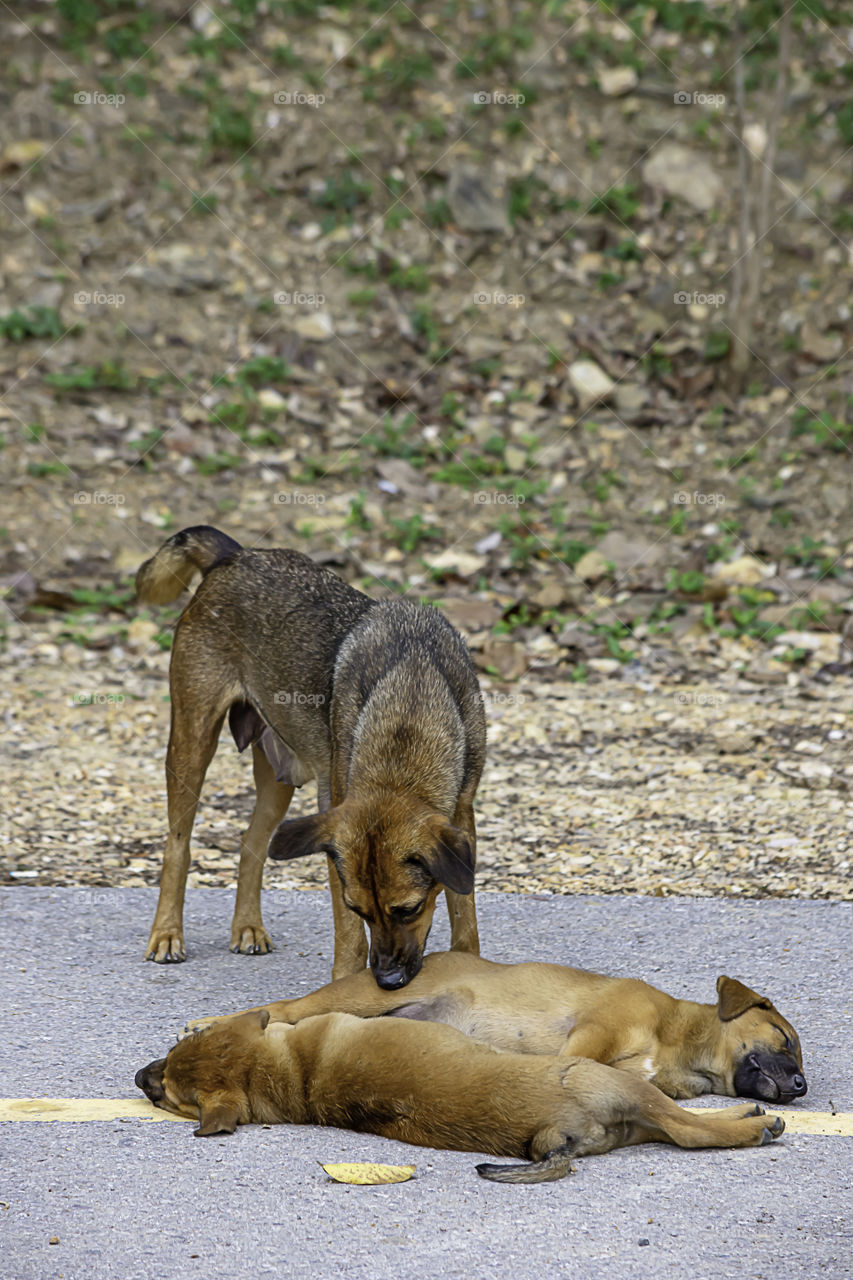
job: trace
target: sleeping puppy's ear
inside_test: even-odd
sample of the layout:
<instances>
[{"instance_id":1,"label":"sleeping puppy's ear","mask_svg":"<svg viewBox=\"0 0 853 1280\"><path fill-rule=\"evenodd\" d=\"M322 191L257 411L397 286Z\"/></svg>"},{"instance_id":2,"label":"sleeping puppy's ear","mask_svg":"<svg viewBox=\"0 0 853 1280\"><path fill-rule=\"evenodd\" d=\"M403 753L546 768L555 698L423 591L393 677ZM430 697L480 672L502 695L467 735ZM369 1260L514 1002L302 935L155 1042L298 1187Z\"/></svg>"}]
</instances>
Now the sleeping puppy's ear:
<instances>
[{"instance_id":1,"label":"sleeping puppy's ear","mask_svg":"<svg viewBox=\"0 0 853 1280\"><path fill-rule=\"evenodd\" d=\"M724 1022L730 1021L740 1016L752 1008L770 1010L774 1008L771 1001L734 979L722 975L717 979L718 1007L717 1012L720 1020Z\"/></svg>"},{"instance_id":2,"label":"sleeping puppy's ear","mask_svg":"<svg viewBox=\"0 0 853 1280\"><path fill-rule=\"evenodd\" d=\"M423 853L423 859L431 875L439 884L458 894L471 894L474 889L475 856L468 834L446 822L436 830L433 842Z\"/></svg>"},{"instance_id":3,"label":"sleeping puppy's ear","mask_svg":"<svg viewBox=\"0 0 853 1280\"><path fill-rule=\"evenodd\" d=\"M239 1119L240 1111L236 1098L222 1093L215 1093L201 1100L199 1105L200 1115L200 1123L193 1136L211 1136L222 1133L229 1134L235 1131Z\"/></svg>"}]
</instances>

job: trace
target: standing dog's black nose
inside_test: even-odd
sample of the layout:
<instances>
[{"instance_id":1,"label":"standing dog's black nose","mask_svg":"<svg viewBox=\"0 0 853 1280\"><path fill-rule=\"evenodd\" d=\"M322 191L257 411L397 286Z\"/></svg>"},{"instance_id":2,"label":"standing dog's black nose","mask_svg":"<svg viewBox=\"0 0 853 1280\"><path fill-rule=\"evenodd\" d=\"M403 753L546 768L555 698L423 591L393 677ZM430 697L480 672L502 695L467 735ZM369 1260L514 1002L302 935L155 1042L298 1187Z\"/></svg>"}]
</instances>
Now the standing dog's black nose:
<instances>
[{"instance_id":1,"label":"standing dog's black nose","mask_svg":"<svg viewBox=\"0 0 853 1280\"><path fill-rule=\"evenodd\" d=\"M373 972L377 983L382 989L396 989L405 986L409 979L402 969L396 967Z\"/></svg>"}]
</instances>

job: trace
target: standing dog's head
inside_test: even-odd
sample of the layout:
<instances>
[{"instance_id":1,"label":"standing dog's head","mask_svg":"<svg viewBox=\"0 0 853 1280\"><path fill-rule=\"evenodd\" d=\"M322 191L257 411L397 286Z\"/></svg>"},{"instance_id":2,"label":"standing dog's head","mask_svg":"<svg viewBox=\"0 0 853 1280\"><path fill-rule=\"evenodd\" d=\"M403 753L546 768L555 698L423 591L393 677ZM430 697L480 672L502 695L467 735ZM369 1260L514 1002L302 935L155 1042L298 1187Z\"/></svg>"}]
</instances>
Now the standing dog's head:
<instances>
[{"instance_id":1,"label":"standing dog's head","mask_svg":"<svg viewBox=\"0 0 853 1280\"><path fill-rule=\"evenodd\" d=\"M805 1095L807 1088L799 1039L795 1030L769 1000L732 978L721 976L717 982L718 1001L717 1014L724 1031L722 1041L726 1047L728 1059L725 1070L732 1095L751 1097L774 1103L784 1103Z\"/></svg>"},{"instance_id":2,"label":"standing dog's head","mask_svg":"<svg viewBox=\"0 0 853 1280\"><path fill-rule=\"evenodd\" d=\"M204 1029L180 1041L169 1050L166 1058L153 1061L135 1073L135 1083L155 1106L178 1115L200 1120L194 1136L210 1136L220 1133L233 1133L238 1123L250 1123L252 1118L247 1083L254 1050L269 1021L269 1011L264 1009L233 1017Z\"/></svg>"},{"instance_id":3,"label":"standing dog's head","mask_svg":"<svg viewBox=\"0 0 853 1280\"><path fill-rule=\"evenodd\" d=\"M273 835L267 852L272 859L285 860L320 852L328 854L337 871L347 907L364 920L370 933L370 967L379 986L390 989L405 986L419 971L438 893L444 888L463 895L474 891L474 851L468 836L439 813L407 797L391 794L365 801L349 799L325 813L282 822Z\"/></svg>"}]
</instances>

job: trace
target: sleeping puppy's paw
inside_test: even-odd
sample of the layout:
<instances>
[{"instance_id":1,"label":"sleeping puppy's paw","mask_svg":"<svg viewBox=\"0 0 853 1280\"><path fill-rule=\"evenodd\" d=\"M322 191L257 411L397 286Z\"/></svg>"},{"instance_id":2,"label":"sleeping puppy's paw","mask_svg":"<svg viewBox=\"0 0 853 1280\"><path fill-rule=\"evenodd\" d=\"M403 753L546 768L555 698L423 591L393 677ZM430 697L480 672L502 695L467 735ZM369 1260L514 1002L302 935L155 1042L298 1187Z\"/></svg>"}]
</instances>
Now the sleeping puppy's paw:
<instances>
[{"instance_id":1,"label":"sleeping puppy's paw","mask_svg":"<svg viewBox=\"0 0 853 1280\"><path fill-rule=\"evenodd\" d=\"M218 1022L225 1020L222 1016L212 1016L188 1021L178 1034L177 1039L182 1040L191 1036Z\"/></svg>"}]
</instances>

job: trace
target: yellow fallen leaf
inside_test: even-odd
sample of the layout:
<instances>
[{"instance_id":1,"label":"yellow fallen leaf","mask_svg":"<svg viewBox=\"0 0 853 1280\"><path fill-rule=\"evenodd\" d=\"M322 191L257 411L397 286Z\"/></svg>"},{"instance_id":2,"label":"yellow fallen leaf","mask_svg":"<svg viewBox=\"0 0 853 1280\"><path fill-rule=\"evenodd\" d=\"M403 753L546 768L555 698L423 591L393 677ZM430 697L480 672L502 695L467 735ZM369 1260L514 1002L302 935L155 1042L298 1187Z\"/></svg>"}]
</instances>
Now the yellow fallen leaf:
<instances>
[{"instance_id":1,"label":"yellow fallen leaf","mask_svg":"<svg viewBox=\"0 0 853 1280\"><path fill-rule=\"evenodd\" d=\"M378 1185L404 1182L410 1179L416 1170L416 1166L399 1166L371 1163L330 1163L332 1164L321 1164L326 1173L336 1182L358 1185Z\"/></svg>"},{"instance_id":2,"label":"yellow fallen leaf","mask_svg":"<svg viewBox=\"0 0 853 1280\"><path fill-rule=\"evenodd\" d=\"M4 168L25 167L42 157L48 149L50 144L46 141L35 139L29 139L10 143L0 154L0 165Z\"/></svg>"}]
</instances>

